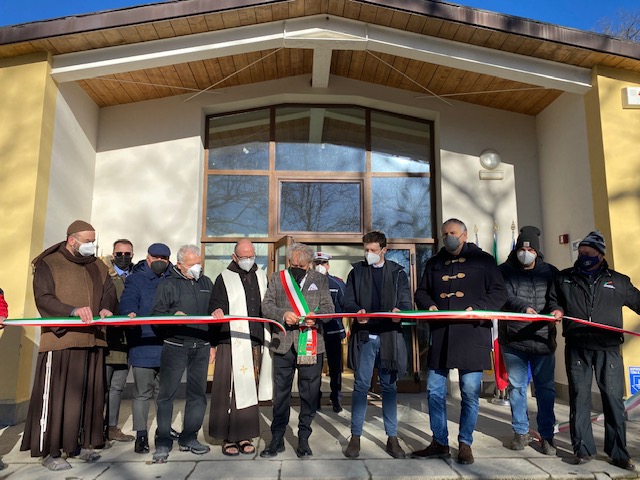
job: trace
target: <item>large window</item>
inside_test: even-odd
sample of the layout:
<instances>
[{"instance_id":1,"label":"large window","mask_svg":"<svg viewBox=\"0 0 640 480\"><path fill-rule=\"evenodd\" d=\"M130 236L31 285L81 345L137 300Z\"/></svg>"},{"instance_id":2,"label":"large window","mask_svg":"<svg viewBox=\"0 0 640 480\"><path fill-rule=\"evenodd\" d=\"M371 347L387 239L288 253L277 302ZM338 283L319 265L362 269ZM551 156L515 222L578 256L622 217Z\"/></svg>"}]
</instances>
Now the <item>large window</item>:
<instances>
[{"instance_id":1,"label":"large window","mask_svg":"<svg viewBox=\"0 0 640 480\"><path fill-rule=\"evenodd\" d=\"M388 238L424 244L433 243L433 190L431 186L433 155L433 122L354 106L330 106L285 105L209 117L207 123L207 148L204 241L231 242L238 238L249 236L271 243L284 235L293 235L302 242L359 242L362 233L375 229L384 231Z\"/></svg>"}]
</instances>

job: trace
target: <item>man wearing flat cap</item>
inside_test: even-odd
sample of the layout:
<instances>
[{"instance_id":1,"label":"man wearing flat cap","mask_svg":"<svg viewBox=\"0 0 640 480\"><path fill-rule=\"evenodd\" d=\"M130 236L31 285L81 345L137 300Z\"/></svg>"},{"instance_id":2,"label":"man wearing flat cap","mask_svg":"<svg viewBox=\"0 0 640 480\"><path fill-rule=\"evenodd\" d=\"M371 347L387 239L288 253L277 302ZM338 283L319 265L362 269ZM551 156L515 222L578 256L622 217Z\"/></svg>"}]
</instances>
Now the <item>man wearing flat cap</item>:
<instances>
[{"instance_id":1,"label":"man wearing flat cap","mask_svg":"<svg viewBox=\"0 0 640 480\"><path fill-rule=\"evenodd\" d=\"M159 371L162 348L162 339L158 338L150 325L138 325L127 328L127 341L129 348L129 362L132 370L134 382L132 401L133 428L136 432L136 437L134 449L136 453L144 454L149 452L148 433L148 415L151 401L158 388ZM155 243L149 246L146 258L135 265L131 274L126 278L125 285L120 301L120 313L131 317L151 315L157 288L170 274L170 269L172 265L169 259L171 254L169 247L162 243Z\"/></svg>"},{"instance_id":2,"label":"man wearing flat cap","mask_svg":"<svg viewBox=\"0 0 640 480\"><path fill-rule=\"evenodd\" d=\"M51 470L64 470L72 467L62 456L62 452L89 462L96 461L100 456L90 448L103 446L104 374L104 348L107 344L104 328L95 326L57 328L42 327L34 382L21 449L31 451L31 456L42 456L44 466ZM95 229L87 222L77 220L68 227L66 240L47 249L32 262L34 269L33 286L36 306L42 317L79 317L84 323L91 323L94 316L109 317L117 308L116 291L105 264L95 257Z\"/></svg>"},{"instance_id":3,"label":"man wearing flat cap","mask_svg":"<svg viewBox=\"0 0 640 480\"><path fill-rule=\"evenodd\" d=\"M569 385L570 407L570 431L576 464L584 464L596 456L596 449L591 422L591 386L594 372L601 396L605 420L605 451L615 466L629 470L636 469L627 449L623 396L624 392L624 370L620 347L624 340L623 334L616 332L575 322L563 317L568 316L615 327L622 328L622 307L627 306L640 315L640 291L635 288L628 277L609 268L605 259L606 249L605 239L599 231L592 231L579 243L578 258L573 267L561 271L552 286L549 296L549 308L556 319L563 319L563 335L565 339L565 362Z\"/></svg>"}]
</instances>

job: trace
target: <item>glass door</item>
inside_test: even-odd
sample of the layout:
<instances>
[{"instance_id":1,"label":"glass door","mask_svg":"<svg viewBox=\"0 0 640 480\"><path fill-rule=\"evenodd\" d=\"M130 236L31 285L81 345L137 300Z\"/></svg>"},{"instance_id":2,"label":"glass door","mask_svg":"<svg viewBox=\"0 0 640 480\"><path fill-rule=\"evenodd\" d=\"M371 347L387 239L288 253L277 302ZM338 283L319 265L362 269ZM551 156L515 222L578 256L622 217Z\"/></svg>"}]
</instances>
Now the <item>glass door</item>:
<instances>
[{"instance_id":1,"label":"glass door","mask_svg":"<svg viewBox=\"0 0 640 480\"><path fill-rule=\"evenodd\" d=\"M269 278L273 272L277 272L286 268L287 268L286 252L286 248L290 245L295 241L294 237L290 236L284 236L279 239L273 244L272 259L269 266L268 273Z\"/></svg>"}]
</instances>

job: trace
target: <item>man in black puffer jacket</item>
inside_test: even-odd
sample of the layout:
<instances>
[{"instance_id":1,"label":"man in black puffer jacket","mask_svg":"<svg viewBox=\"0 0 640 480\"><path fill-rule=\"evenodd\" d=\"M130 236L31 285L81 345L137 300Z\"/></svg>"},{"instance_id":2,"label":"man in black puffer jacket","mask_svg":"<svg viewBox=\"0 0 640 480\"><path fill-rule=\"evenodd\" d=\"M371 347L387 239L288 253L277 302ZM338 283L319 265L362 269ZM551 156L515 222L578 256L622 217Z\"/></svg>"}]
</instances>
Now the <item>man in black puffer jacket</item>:
<instances>
[{"instance_id":1,"label":"man in black puffer jacket","mask_svg":"<svg viewBox=\"0 0 640 480\"><path fill-rule=\"evenodd\" d=\"M569 385L570 407L570 429L576 464L582 464L591 460L597 453L591 425L591 386L594 372L601 395L605 420L605 451L615 466L630 470L635 469L626 446L626 434L623 397L625 388L623 364L620 347L624 340L621 333L593 327L563 318L563 335L566 341L565 352L565 361ZM615 327L622 328L622 307L627 306L640 315L640 291L633 285L628 277L609 268L605 258L606 248L604 238L599 231L592 231L579 243L578 258L573 267L560 272L549 293L549 308L558 320L565 315Z\"/></svg>"},{"instance_id":2,"label":"man in black puffer jacket","mask_svg":"<svg viewBox=\"0 0 640 480\"><path fill-rule=\"evenodd\" d=\"M172 446L171 427L173 405L185 368L187 372L186 395L183 428L178 440L180 451L188 451L199 455L209 452L209 447L196 440L204 418L207 402L206 391L208 366L211 354L211 325L207 323L183 323L185 324L155 326L156 333L164 340L161 356L159 378L159 391L157 397L157 415L158 435L156 439L156 451L153 456L152 463L166 463ZM183 245L177 253L177 263L170 271L170 275L158 285L152 315L156 316L179 315L206 316L213 313L213 283L208 277L201 274L201 249L194 245Z\"/></svg>"},{"instance_id":3,"label":"man in black puffer jacket","mask_svg":"<svg viewBox=\"0 0 640 480\"><path fill-rule=\"evenodd\" d=\"M553 440L555 417L554 412L555 390L554 380L556 337L555 323L542 321L525 322L521 321L498 321L499 341L509 381L508 389L512 415L512 425L514 436L510 448L514 450L521 450L533 439L529 434L529 424L527 408L527 388L529 381L529 364L531 368L531 374L535 387L538 411L537 424L542 440L542 452L548 455L554 455L556 451ZM508 298L503 310L511 312L532 314L549 312L545 309L548 291L559 271L556 267L545 262L539 246L540 230L533 226L525 226L520 231L515 248L500 268L507 288Z\"/></svg>"}]
</instances>

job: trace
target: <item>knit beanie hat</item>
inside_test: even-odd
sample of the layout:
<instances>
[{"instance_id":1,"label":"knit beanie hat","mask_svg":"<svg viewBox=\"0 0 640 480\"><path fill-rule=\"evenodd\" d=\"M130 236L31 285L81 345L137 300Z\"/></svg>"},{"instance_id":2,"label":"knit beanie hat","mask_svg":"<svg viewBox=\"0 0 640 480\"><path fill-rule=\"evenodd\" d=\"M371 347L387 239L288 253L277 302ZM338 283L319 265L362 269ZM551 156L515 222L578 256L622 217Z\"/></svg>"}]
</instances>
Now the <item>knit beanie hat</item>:
<instances>
[{"instance_id":1,"label":"knit beanie hat","mask_svg":"<svg viewBox=\"0 0 640 480\"><path fill-rule=\"evenodd\" d=\"M516 250L517 250L523 247L528 247L532 248L538 253L540 249L539 238L541 231L537 227L533 226L525 226L520 229L520 234L517 239L516 246Z\"/></svg>"},{"instance_id":2,"label":"knit beanie hat","mask_svg":"<svg viewBox=\"0 0 640 480\"><path fill-rule=\"evenodd\" d=\"M591 247L599 251L601 254L606 255L606 247L605 240L602 234L597 230L591 232L586 236L583 239L579 244L579 246L586 246Z\"/></svg>"},{"instance_id":3,"label":"knit beanie hat","mask_svg":"<svg viewBox=\"0 0 640 480\"><path fill-rule=\"evenodd\" d=\"M81 220L77 220L70 224L67 230L67 236L69 236L79 232L88 231L95 231L94 227L90 224Z\"/></svg>"}]
</instances>

